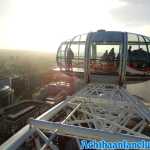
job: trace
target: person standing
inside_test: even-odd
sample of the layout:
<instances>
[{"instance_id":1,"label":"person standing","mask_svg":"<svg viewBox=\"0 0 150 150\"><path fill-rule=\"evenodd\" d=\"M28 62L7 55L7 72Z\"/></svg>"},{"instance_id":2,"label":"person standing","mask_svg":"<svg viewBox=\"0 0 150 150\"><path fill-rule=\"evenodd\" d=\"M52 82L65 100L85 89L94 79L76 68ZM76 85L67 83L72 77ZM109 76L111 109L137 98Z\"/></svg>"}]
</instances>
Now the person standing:
<instances>
[{"instance_id":1,"label":"person standing","mask_svg":"<svg viewBox=\"0 0 150 150\"><path fill-rule=\"evenodd\" d=\"M108 56L110 62L113 63L114 63L115 59L115 55L114 48L112 48L109 53Z\"/></svg>"},{"instance_id":2,"label":"person standing","mask_svg":"<svg viewBox=\"0 0 150 150\"><path fill-rule=\"evenodd\" d=\"M74 54L72 50L70 49L72 48L68 48L67 53L67 61L66 59L67 63L67 69L68 71L72 71L73 67L72 69L72 59L74 59Z\"/></svg>"}]
</instances>

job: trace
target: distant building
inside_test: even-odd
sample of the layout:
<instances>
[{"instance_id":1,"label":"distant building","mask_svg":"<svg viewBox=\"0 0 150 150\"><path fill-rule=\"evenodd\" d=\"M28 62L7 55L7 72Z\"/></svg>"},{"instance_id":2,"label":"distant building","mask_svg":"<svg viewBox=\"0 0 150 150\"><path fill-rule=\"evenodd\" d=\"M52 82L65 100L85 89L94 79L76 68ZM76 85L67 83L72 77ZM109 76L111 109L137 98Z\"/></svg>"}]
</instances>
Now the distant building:
<instances>
[{"instance_id":1,"label":"distant building","mask_svg":"<svg viewBox=\"0 0 150 150\"><path fill-rule=\"evenodd\" d=\"M0 79L0 109L13 103L13 90L11 89L10 80L9 78L2 78L4 79Z\"/></svg>"}]
</instances>

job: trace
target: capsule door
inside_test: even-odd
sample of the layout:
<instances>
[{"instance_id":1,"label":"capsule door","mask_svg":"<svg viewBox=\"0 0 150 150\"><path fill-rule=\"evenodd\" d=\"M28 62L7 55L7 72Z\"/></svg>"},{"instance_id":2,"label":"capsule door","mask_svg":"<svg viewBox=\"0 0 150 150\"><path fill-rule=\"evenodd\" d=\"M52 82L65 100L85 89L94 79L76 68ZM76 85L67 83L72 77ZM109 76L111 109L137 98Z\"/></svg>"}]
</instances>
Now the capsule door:
<instances>
[{"instance_id":1,"label":"capsule door","mask_svg":"<svg viewBox=\"0 0 150 150\"><path fill-rule=\"evenodd\" d=\"M111 84L109 83L114 83L118 84L119 80L120 72L120 57L123 53L123 35L122 33L110 32L105 32L103 33L96 33L96 35L94 34L92 38L89 51L90 51L89 56L89 76L90 82L97 82L106 83Z\"/></svg>"},{"instance_id":2,"label":"capsule door","mask_svg":"<svg viewBox=\"0 0 150 150\"><path fill-rule=\"evenodd\" d=\"M119 60L120 55L119 50L120 52L120 47L119 43L92 43L91 47L90 62L90 67L91 79L93 80L105 82L116 82L118 78Z\"/></svg>"}]
</instances>

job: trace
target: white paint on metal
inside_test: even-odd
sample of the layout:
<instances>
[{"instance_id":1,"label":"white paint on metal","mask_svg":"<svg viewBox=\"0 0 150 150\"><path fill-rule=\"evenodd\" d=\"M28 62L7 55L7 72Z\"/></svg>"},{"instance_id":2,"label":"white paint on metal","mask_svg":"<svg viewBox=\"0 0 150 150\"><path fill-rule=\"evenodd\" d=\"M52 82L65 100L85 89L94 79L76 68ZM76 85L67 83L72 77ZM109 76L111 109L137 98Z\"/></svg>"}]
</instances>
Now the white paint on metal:
<instances>
[{"instance_id":1,"label":"white paint on metal","mask_svg":"<svg viewBox=\"0 0 150 150\"><path fill-rule=\"evenodd\" d=\"M59 149L58 146L53 143L53 139L58 135L73 137L76 139L77 143L79 143L79 140L83 138L86 139L102 139L114 141L123 139L129 141L146 140L150 140L150 137L143 132L144 128L150 125L150 112L148 108L139 99L135 97L130 95L126 90L115 85L107 84L103 85L94 83L88 85L83 89L78 92L73 96L68 98L64 101L60 103L52 108L35 120L33 119L30 120L30 126L32 127L27 126L20 131L3 144L0 149L16 149L22 145L34 132L44 141L41 143L37 142L38 145L35 147L41 147L43 150L46 146L50 146L54 150ZM54 118L59 115L60 121L56 122ZM51 137L47 137L45 133L51 133ZM9 142L9 146L7 145Z\"/></svg>"}]
</instances>

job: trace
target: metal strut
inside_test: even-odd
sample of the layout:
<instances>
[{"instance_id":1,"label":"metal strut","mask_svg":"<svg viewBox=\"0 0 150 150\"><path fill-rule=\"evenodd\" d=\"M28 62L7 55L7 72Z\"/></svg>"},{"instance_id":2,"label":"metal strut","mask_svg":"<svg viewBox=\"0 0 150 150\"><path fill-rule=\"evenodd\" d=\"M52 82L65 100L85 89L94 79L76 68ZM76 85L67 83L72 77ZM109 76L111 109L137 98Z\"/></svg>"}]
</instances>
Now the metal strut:
<instances>
[{"instance_id":1,"label":"metal strut","mask_svg":"<svg viewBox=\"0 0 150 150\"><path fill-rule=\"evenodd\" d=\"M0 149L16 149L21 146L30 137L35 137L32 135L36 133L37 136L35 144L37 149L44 149L49 146L53 150L58 150L59 146L53 142L56 136L66 136L77 139L77 144L80 139L89 139L102 140L116 141L120 140L135 141L143 140L148 141L150 140L149 134L145 132L145 129L150 128L150 110L139 99L135 97L130 95L125 89L114 85L90 84L73 96L68 98L51 109L38 118L36 119L30 119L30 124L21 130L2 145Z\"/></svg>"}]
</instances>

